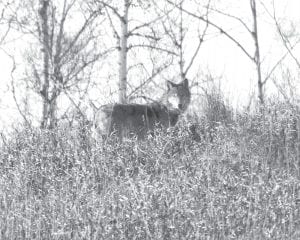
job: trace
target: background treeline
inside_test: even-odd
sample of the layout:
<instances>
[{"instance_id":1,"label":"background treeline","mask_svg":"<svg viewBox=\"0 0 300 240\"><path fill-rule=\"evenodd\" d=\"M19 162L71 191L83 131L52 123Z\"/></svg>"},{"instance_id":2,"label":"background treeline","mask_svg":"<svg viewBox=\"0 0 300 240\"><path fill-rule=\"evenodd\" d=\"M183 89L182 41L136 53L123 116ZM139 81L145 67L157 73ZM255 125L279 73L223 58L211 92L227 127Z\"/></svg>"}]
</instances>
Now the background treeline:
<instances>
[{"instance_id":1,"label":"background treeline","mask_svg":"<svg viewBox=\"0 0 300 240\"><path fill-rule=\"evenodd\" d=\"M50 129L55 127L62 122L73 124L77 114L92 122L94 113L99 106L108 102L152 102L158 99L165 88L165 80L172 80L176 82L188 78L191 82L194 103L191 111L201 115L203 96L214 88L221 90L235 108L247 107L247 111L256 109L258 105L263 106L268 99L273 96L291 104L297 104L299 89L297 82L299 75L299 15L295 12L297 1L284 4L278 1L263 2L254 0L238 3L229 0L225 3L215 0L199 1L185 0L176 1L162 0L157 1L127 0L118 1L112 0L29 0L25 2L20 0L5 0L0 2L0 48L3 70L0 107L2 112L0 121L3 129L15 126L19 123ZM236 74L240 79L231 80ZM239 90L244 85L248 90Z\"/></svg>"}]
</instances>

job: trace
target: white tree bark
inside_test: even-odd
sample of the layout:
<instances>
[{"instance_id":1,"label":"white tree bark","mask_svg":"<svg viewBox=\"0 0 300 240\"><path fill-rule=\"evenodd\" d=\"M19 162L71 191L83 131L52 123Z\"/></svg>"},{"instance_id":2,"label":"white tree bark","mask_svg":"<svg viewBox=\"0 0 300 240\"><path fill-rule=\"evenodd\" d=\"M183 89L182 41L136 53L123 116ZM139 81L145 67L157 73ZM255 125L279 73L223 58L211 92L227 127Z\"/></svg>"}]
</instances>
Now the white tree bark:
<instances>
[{"instance_id":1,"label":"white tree bark","mask_svg":"<svg viewBox=\"0 0 300 240\"><path fill-rule=\"evenodd\" d=\"M49 0L40 0L40 6L39 13L41 28L41 40L42 44L43 64L43 79L41 92L40 92L43 99L43 112L42 116L41 127L43 128L47 127L49 118L49 64L50 66L49 57L49 33L48 18L48 14Z\"/></svg>"},{"instance_id":2,"label":"white tree bark","mask_svg":"<svg viewBox=\"0 0 300 240\"><path fill-rule=\"evenodd\" d=\"M250 0L251 9L252 13L253 21L253 32L252 34L255 46L254 62L255 62L257 74L258 88L258 98L261 105L265 104L264 103L264 99L263 84L264 86L262 79L261 69L260 50L258 38L258 34L257 17L256 0Z\"/></svg>"},{"instance_id":3,"label":"white tree bark","mask_svg":"<svg viewBox=\"0 0 300 240\"><path fill-rule=\"evenodd\" d=\"M119 55L119 102L122 103L126 103L127 99L126 93L127 91L127 52L128 48L127 44L128 40L128 13L130 5L129 0L124 0L124 14L121 18L121 29Z\"/></svg>"}]
</instances>

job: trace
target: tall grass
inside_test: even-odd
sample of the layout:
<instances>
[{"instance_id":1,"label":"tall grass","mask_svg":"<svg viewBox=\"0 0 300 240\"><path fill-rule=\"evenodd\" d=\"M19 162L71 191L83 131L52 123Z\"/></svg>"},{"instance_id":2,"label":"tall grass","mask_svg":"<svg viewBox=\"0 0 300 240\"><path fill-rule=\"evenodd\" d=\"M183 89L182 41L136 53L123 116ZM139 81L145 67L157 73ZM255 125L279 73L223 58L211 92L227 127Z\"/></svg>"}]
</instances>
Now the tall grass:
<instances>
[{"instance_id":1,"label":"tall grass","mask_svg":"<svg viewBox=\"0 0 300 240\"><path fill-rule=\"evenodd\" d=\"M21 129L4 142L0 154L0 239L300 239L300 154L299 115L285 106L254 115L241 114L233 121L214 125L212 138L202 138L198 141L194 141L188 124L179 125L174 131L157 132L142 143L132 139L127 139L121 143L110 137L105 141L91 138L88 129L78 128L59 128L52 131L36 129ZM201 126L194 125L194 130L200 134Z\"/></svg>"}]
</instances>

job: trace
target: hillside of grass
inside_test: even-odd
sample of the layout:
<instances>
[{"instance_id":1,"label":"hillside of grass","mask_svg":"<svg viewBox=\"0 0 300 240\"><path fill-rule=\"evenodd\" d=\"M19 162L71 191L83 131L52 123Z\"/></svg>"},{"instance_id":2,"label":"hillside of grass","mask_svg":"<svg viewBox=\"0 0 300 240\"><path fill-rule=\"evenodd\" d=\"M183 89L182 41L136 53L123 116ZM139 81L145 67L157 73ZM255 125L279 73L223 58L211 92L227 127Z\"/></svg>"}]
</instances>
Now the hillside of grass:
<instances>
[{"instance_id":1,"label":"hillside of grass","mask_svg":"<svg viewBox=\"0 0 300 240\"><path fill-rule=\"evenodd\" d=\"M91 137L89 129L83 127L59 127L51 131L25 127L17 130L9 137L2 136L2 142L0 154L0 239L177 239L300 239L300 117L290 108L268 110L262 114L238 114L233 121L221 122L197 119L192 123L181 123L175 129L163 132L158 131L143 142L138 142L134 139L126 139L121 143L112 138L104 140Z\"/></svg>"}]
</instances>

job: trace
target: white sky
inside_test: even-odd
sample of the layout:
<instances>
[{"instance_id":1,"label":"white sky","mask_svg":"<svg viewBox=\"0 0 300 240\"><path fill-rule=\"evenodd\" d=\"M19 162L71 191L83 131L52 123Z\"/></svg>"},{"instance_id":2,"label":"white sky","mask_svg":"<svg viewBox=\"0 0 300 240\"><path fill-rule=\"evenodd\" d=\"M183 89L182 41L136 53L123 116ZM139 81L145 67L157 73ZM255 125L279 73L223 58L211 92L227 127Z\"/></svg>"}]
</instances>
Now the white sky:
<instances>
[{"instance_id":1,"label":"white sky","mask_svg":"<svg viewBox=\"0 0 300 240\"><path fill-rule=\"evenodd\" d=\"M194 79L199 68L203 74L210 72L214 77L222 76L221 85L222 89L227 97L229 97L234 105L239 105L239 103L247 104L247 99L254 90L256 91L256 75L254 66L242 51L233 43L224 37L214 36L213 33L217 36L217 31L211 28L210 33L207 37L207 41L203 45L193 69L188 77ZM12 61L4 51L9 54L13 54L14 50L18 51L24 47L24 42L17 41L12 44L0 46L0 59L1 73L0 90L0 130L20 117L15 108L15 104L9 91L10 75L12 67ZM268 72L285 51L274 28L274 23L263 8L261 4L257 3L260 18L258 23L259 31L259 37L261 49L261 57L263 60L262 69L264 74ZM291 29L290 20L295 23L296 31L300 32L300 0L289 0L285 1L279 0L274 0L276 8L276 13L279 19L282 20L287 30ZM249 35L245 34L245 29L237 22L223 17L213 17L210 20L223 26L231 34L239 39L245 46L252 55L253 53L253 44ZM247 24L251 16L249 5L249 1L228 0L224 1L219 1L217 7L229 13L243 18ZM271 12L270 1L263 1ZM295 53L300 60L300 47ZM22 64L22 59L19 57L17 64ZM293 67L293 62L287 59L289 65ZM192 49L193 43L191 40L191 48Z\"/></svg>"}]
</instances>

